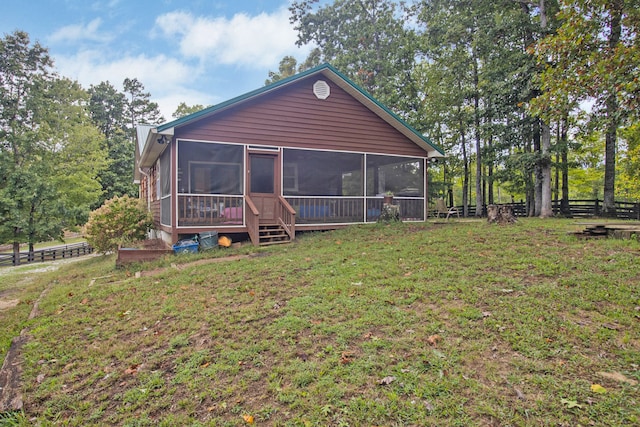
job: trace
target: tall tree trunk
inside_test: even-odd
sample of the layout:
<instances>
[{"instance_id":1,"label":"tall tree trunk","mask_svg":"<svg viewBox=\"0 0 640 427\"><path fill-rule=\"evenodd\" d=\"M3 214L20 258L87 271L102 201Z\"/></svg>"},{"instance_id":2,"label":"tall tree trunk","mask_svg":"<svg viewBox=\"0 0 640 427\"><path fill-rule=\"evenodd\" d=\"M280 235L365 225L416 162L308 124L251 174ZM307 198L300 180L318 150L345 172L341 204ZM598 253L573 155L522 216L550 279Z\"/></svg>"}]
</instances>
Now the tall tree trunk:
<instances>
[{"instance_id":1,"label":"tall tree trunk","mask_svg":"<svg viewBox=\"0 0 640 427\"><path fill-rule=\"evenodd\" d=\"M617 130L619 121L618 114L618 104L615 93L615 89L611 88L606 100L606 107L607 123L605 139L605 167L603 207L602 215L606 217L616 217L615 194L615 174L617 135ZM623 2L620 0L614 0L612 5L611 12L611 28L608 45L611 52L616 48L619 43L621 35L621 21Z\"/></svg>"},{"instance_id":2,"label":"tall tree trunk","mask_svg":"<svg viewBox=\"0 0 640 427\"><path fill-rule=\"evenodd\" d=\"M480 127L479 96L479 86L478 63L475 52L474 50L473 55L474 64L473 68L474 76L474 115L475 135L476 155L476 180L475 184L476 196L476 203L475 216L479 217L483 216L483 211L484 201L482 187L483 176L482 171L482 163L481 140Z\"/></svg>"},{"instance_id":3,"label":"tall tree trunk","mask_svg":"<svg viewBox=\"0 0 640 427\"><path fill-rule=\"evenodd\" d=\"M617 102L614 95L611 95L607 101L606 111L607 110L608 121L605 139L605 168L603 205L602 216L616 218L615 193L615 162L617 139L617 121L614 116L617 112Z\"/></svg>"},{"instance_id":4,"label":"tall tree trunk","mask_svg":"<svg viewBox=\"0 0 640 427\"><path fill-rule=\"evenodd\" d=\"M469 165L466 144L465 129L460 106L458 106L457 109L459 121L459 130L461 138L461 144L463 160L463 183L462 188L463 190L462 195L463 217L466 217L468 214L468 209L469 199L468 194L469 172Z\"/></svg>"},{"instance_id":5,"label":"tall tree trunk","mask_svg":"<svg viewBox=\"0 0 640 427\"><path fill-rule=\"evenodd\" d=\"M539 216L543 218L552 217L553 215L551 191L551 163L550 142L551 138L549 125L545 121L541 120L541 133L542 133L540 166L541 184L541 192ZM540 25L543 33L546 31L547 21L545 5L545 0L539 0Z\"/></svg>"},{"instance_id":6,"label":"tall tree trunk","mask_svg":"<svg viewBox=\"0 0 640 427\"><path fill-rule=\"evenodd\" d=\"M551 186L551 154L550 146L551 134L549 125L545 122L541 120L541 157L540 161L541 183L541 199L539 216L543 218L553 217Z\"/></svg>"},{"instance_id":7,"label":"tall tree trunk","mask_svg":"<svg viewBox=\"0 0 640 427\"><path fill-rule=\"evenodd\" d=\"M561 126L561 122L559 121L556 126L556 144L557 148L555 151L555 166L554 170L555 172L554 176L553 195L553 201L555 209L559 206L560 192L560 180L561 160L560 156Z\"/></svg>"},{"instance_id":8,"label":"tall tree trunk","mask_svg":"<svg viewBox=\"0 0 640 427\"><path fill-rule=\"evenodd\" d=\"M488 194L488 204L494 204L495 202L494 186L493 173L493 165L489 163L488 170L487 178Z\"/></svg>"},{"instance_id":9,"label":"tall tree trunk","mask_svg":"<svg viewBox=\"0 0 640 427\"><path fill-rule=\"evenodd\" d=\"M539 157L535 163L534 168L533 187L534 202L529 216L540 216L541 212L542 196L542 173L541 160ZM541 154L541 149L540 120L535 120L534 124L533 139L533 149L534 153Z\"/></svg>"},{"instance_id":10,"label":"tall tree trunk","mask_svg":"<svg viewBox=\"0 0 640 427\"><path fill-rule=\"evenodd\" d=\"M16 266L20 265L20 242L14 241L12 247L13 254L14 258L14 264L12 265Z\"/></svg>"},{"instance_id":11,"label":"tall tree trunk","mask_svg":"<svg viewBox=\"0 0 640 427\"><path fill-rule=\"evenodd\" d=\"M560 207L560 211L562 215L569 216L571 215L569 204L569 191L568 168L568 140L567 136L568 132L568 115L565 115L562 121L562 125L560 137L561 157L562 183L562 193Z\"/></svg>"},{"instance_id":12,"label":"tall tree trunk","mask_svg":"<svg viewBox=\"0 0 640 427\"><path fill-rule=\"evenodd\" d=\"M555 163L556 167L554 169L554 173L553 196L553 205L556 210L559 205L560 197L560 173L561 163L560 152L555 152Z\"/></svg>"}]
</instances>

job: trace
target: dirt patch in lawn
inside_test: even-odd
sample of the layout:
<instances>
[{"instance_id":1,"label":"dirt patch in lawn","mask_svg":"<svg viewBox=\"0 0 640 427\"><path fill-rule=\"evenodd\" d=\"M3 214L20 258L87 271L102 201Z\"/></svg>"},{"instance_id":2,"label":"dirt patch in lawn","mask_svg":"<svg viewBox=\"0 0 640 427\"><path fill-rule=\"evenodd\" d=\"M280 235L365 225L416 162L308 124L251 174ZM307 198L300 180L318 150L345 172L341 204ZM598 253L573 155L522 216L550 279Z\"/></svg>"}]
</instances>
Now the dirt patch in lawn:
<instances>
[{"instance_id":1,"label":"dirt patch in lawn","mask_svg":"<svg viewBox=\"0 0 640 427\"><path fill-rule=\"evenodd\" d=\"M10 308L12 308L18 305L20 301L16 299L10 300L4 300L0 299L0 310L4 310Z\"/></svg>"}]
</instances>

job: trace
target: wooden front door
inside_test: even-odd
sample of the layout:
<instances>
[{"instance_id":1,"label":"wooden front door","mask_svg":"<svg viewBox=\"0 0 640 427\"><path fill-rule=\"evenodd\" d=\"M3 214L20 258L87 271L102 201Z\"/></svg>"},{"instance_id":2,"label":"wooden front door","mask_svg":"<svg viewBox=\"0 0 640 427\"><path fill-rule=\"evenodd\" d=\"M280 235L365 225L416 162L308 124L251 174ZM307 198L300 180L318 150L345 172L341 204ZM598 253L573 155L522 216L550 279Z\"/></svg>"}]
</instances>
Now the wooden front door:
<instances>
[{"instance_id":1,"label":"wooden front door","mask_svg":"<svg viewBox=\"0 0 640 427\"><path fill-rule=\"evenodd\" d=\"M279 188L277 161L277 155L249 153L249 164L248 173L249 195L251 199L260 213L260 223L267 223L269 224L277 222L276 211L277 196Z\"/></svg>"}]
</instances>

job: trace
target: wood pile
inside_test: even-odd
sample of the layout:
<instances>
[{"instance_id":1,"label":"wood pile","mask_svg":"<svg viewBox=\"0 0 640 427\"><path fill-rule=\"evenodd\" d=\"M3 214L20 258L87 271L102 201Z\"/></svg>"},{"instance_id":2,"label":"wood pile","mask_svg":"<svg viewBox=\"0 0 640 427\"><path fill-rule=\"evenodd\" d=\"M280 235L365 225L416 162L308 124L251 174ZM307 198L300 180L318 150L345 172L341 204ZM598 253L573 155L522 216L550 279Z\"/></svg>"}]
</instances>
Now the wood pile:
<instances>
[{"instance_id":1,"label":"wood pile","mask_svg":"<svg viewBox=\"0 0 640 427\"><path fill-rule=\"evenodd\" d=\"M580 238L605 238L610 237L622 239L640 238L640 224L630 224L584 223L581 225L586 225L585 229L581 231L573 233L572 234Z\"/></svg>"}]
</instances>

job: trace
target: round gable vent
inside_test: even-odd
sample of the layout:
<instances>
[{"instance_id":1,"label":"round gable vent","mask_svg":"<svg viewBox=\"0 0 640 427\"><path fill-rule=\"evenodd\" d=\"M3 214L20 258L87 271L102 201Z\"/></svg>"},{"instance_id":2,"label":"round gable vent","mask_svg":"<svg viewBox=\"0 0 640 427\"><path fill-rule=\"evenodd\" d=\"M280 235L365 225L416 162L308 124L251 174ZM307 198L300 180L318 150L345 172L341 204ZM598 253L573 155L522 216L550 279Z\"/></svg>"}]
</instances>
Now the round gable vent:
<instances>
[{"instance_id":1,"label":"round gable vent","mask_svg":"<svg viewBox=\"0 0 640 427\"><path fill-rule=\"evenodd\" d=\"M326 82L322 80L319 80L313 84L313 92L316 97L323 100L328 98L330 95L330 87Z\"/></svg>"}]
</instances>

